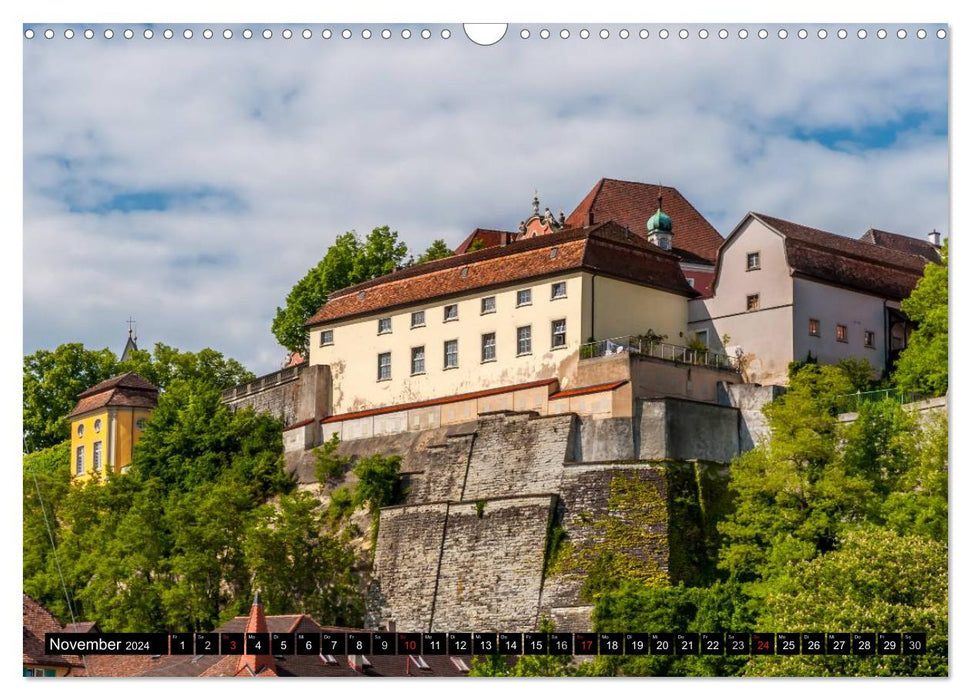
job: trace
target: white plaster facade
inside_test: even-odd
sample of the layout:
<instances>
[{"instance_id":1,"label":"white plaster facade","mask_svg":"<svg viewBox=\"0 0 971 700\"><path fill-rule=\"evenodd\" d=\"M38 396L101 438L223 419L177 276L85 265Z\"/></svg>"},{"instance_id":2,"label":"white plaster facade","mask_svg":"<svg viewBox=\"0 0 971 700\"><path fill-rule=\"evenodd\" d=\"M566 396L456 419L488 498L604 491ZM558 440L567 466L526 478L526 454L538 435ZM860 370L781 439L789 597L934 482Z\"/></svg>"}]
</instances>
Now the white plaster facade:
<instances>
[{"instance_id":1,"label":"white plaster facade","mask_svg":"<svg viewBox=\"0 0 971 700\"><path fill-rule=\"evenodd\" d=\"M646 332L649 328L676 343L687 334L687 305L682 295L579 270L467 293L429 303L379 311L367 315L316 325L310 329L310 365L330 365L333 385L332 415L435 399L545 379L558 379L563 390L574 386L580 345L591 337L601 339ZM446 343L457 342L457 361L453 367L446 362ZM486 335L494 335L494 358L484 358L483 349ZM423 348L423 371L413 373L412 354ZM522 352L520 329L529 328L529 351ZM424 324L412 326L412 314L424 313ZM485 298L493 298L494 310L482 311ZM446 319L446 307L457 306L455 319ZM522 303L520 293L529 290L530 303ZM384 371L390 353L390 374Z\"/></svg>"}]
</instances>

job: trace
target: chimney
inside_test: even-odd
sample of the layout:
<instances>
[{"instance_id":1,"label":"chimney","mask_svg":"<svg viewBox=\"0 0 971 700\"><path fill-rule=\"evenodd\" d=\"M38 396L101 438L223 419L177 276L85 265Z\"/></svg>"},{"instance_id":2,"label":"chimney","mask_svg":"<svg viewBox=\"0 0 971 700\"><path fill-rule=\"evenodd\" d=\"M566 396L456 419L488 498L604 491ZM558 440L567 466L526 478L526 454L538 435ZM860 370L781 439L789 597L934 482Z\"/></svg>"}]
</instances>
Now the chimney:
<instances>
[{"instance_id":1,"label":"chimney","mask_svg":"<svg viewBox=\"0 0 971 700\"><path fill-rule=\"evenodd\" d=\"M927 234L928 242L932 245L936 247L940 247L940 238L941 234L935 229L931 232Z\"/></svg>"}]
</instances>

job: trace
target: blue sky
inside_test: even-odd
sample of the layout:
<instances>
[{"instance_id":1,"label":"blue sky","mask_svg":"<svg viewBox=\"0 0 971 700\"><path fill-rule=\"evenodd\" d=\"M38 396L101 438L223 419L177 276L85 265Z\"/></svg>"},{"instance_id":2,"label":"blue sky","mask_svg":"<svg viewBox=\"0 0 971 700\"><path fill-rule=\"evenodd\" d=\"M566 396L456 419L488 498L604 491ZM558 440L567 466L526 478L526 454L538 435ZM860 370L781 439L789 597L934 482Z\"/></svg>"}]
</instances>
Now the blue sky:
<instances>
[{"instance_id":1,"label":"blue sky","mask_svg":"<svg viewBox=\"0 0 971 700\"><path fill-rule=\"evenodd\" d=\"M361 38L362 25L350 25L352 39L321 39L321 25L308 25L314 38L281 38L282 25L270 25L274 38L241 38L242 25L217 25L215 37L181 38L185 25L173 25L174 39L141 36L146 25L113 25L114 39L83 39L80 25L55 25L56 38L24 41L24 352L72 341L121 351L129 314L138 318L141 345L162 341L191 351L210 346L237 358L257 373L274 370L284 358L269 329L276 306L340 233L388 224L418 253L438 236L454 246L476 226L513 229L528 212L534 188L550 209L570 211L601 176L675 185L725 235L750 209L857 237L870 226L920 236L933 228L948 233L947 40L915 38L916 26L906 25L908 38L857 38L854 24L847 39L817 39L814 24L807 39L779 39L777 25L748 25L749 39L719 38L660 39L653 25L636 25L626 41L617 36L620 26L590 24L591 38L579 39L581 25L552 25L554 37L540 40L537 25L512 25L498 46L475 47L455 24L447 41L435 26L430 39L401 39L399 25L387 41L374 23L370 40ZM767 40L754 36L760 26L770 31Z\"/></svg>"}]
</instances>

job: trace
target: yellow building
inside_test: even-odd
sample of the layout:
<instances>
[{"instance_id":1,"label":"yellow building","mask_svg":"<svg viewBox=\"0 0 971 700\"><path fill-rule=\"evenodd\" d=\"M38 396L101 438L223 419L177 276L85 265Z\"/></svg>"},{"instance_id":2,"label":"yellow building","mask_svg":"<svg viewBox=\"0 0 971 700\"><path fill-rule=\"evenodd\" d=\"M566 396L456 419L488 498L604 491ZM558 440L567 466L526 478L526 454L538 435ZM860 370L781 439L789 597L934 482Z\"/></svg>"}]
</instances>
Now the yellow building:
<instances>
[{"instance_id":1,"label":"yellow building","mask_svg":"<svg viewBox=\"0 0 971 700\"><path fill-rule=\"evenodd\" d=\"M78 395L78 402L71 414L71 473L73 482L81 483L110 470L117 474L130 465L134 446L142 434L146 422L157 404L158 388L137 374L131 372L103 381Z\"/></svg>"}]
</instances>

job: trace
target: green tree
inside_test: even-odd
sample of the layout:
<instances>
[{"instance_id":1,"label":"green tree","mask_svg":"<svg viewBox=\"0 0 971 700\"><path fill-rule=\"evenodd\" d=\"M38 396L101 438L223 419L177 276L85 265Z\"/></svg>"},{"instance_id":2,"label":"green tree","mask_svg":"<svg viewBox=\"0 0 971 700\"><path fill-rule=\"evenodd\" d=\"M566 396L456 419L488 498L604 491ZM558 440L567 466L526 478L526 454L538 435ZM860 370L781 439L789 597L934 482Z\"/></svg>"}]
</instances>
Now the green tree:
<instances>
[{"instance_id":1,"label":"green tree","mask_svg":"<svg viewBox=\"0 0 971 700\"><path fill-rule=\"evenodd\" d=\"M454 251L449 248L443 239L435 239L432 243L418 258L415 262L419 264L449 257L454 255Z\"/></svg>"},{"instance_id":2,"label":"green tree","mask_svg":"<svg viewBox=\"0 0 971 700\"><path fill-rule=\"evenodd\" d=\"M753 631L753 613L748 600L736 582L717 582L707 588L659 586L650 586L634 581L628 581L618 588L599 596L594 607L593 620L596 631L617 632L646 631L725 632ZM595 675L656 676L721 676L736 675L744 665L743 658L730 656L661 655L637 656L632 655L601 660L599 666L590 668Z\"/></svg>"},{"instance_id":3,"label":"green tree","mask_svg":"<svg viewBox=\"0 0 971 700\"><path fill-rule=\"evenodd\" d=\"M62 344L54 350L39 350L23 358L23 433L24 451L29 452L53 446L70 437L70 423L67 417L76 404L78 394L113 375L117 360L111 350L88 350L80 343Z\"/></svg>"},{"instance_id":4,"label":"green tree","mask_svg":"<svg viewBox=\"0 0 971 700\"><path fill-rule=\"evenodd\" d=\"M942 264L928 263L925 267L923 276L909 297L901 302L901 308L918 327L910 335L907 348L900 353L893 379L901 389L940 396L946 394L948 389L948 241L945 241L941 254Z\"/></svg>"},{"instance_id":5,"label":"green tree","mask_svg":"<svg viewBox=\"0 0 971 700\"><path fill-rule=\"evenodd\" d=\"M224 471L233 470L254 494L263 497L289 489L292 483L282 470L282 439L279 421L264 414L257 414L249 409L232 410L220 402L220 391L213 385L196 381L175 380L162 395L134 451L133 468L146 478L158 478L169 488L187 490L215 482Z\"/></svg>"},{"instance_id":6,"label":"green tree","mask_svg":"<svg viewBox=\"0 0 971 700\"><path fill-rule=\"evenodd\" d=\"M160 343L156 343L152 352L142 350L134 351L126 361L118 363L114 373L135 372L148 380L161 389L167 389L172 382L178 380L189 380L207 383L221 389L252 380L256 376L234 359L225 357L219 352L210 348L205 348L196 353L185 351Z\"/></svg>"},{"instance_id":7,"label":"green tree","mask_svg":"<svg viewBox=\"0 0 971 700\"><path fill-rule=\"evenodd\" d=\"M860 528L847 533L839 549L795 566L786 576L778 579L766 599L758 624L761 629L801 632L820 630L926 632L928 653L920 655L847 655L757 656L750 660L745 675L821 676L948 675L948 636L948 560L946 544L915 536L901 536L889 530Z\"/></svg>"},{"instance_id":8,"label":"green tree","mask_svg":"<svg viewBox=\"0 0 971 700\"><path fill-rule=\"evenodd\" d=\"M348 461L335 454L339 443L339 436L335 433L330 439L314 450L315 458L315 474L319 483L323 485L330 481L336 480L343 476L347 468Z\"/></svg>"},{"instance_id":9,"label":"green tree","mask_svg":"<svg viewBox=\"0 0 971 700\"><path fill-rule=\"evenodd\" d=\"M395 455L389 456L375 455L359 460L352 470L358 478L356 489L357 504L366 505L372 514L377 513L380 508L398 503L404 495L402 491L400 473L401 456Z\"/></svg>"},{"instance_id":10,"label":"green tree","mask_svg":"<svg viewBox=\"0 0 971 700\"><path fill-rule=\"evenodd\" d=\"M343 288L366 281L393 271L402 264L407 253L406 243L398 241L398 233L384 226L375 229L362 241L355 232L349 232L339 236L320 261L288 293L285 306L277 309L272 325L272 332L279 342L290 351L306 353L308 349L308 336L303 324L324 305L328 294Z\"/></svg>"},{"instance_id":11,"label":"green tree","mask_svg":"<svg viewBox=\"0 0 971 700\"><path fill-rule=\"evenodd\" d=\"M305 612L322 624L359 625L363 622L362 600L358 592L358 579L353 567L355 561L354 552L336 538L325 534L326 518L319 501L304 491L280 497L278 503L261 505L253 514L253 523L246 535L245 550L254 585L261 590L265 597L267 611L280 613Z\"/></svg>"}]
</instances>

